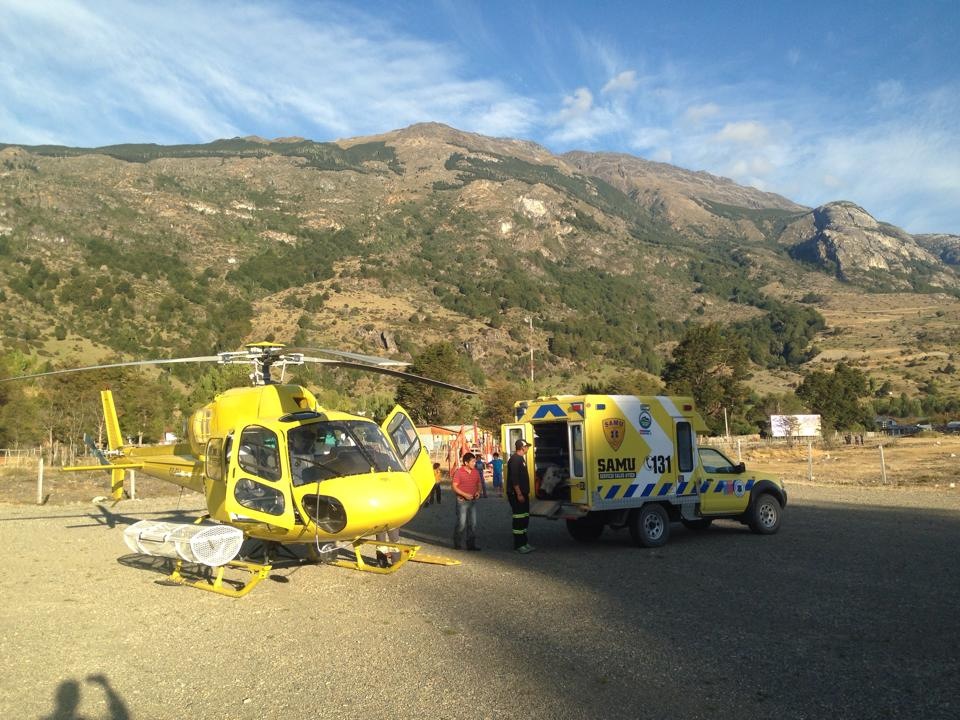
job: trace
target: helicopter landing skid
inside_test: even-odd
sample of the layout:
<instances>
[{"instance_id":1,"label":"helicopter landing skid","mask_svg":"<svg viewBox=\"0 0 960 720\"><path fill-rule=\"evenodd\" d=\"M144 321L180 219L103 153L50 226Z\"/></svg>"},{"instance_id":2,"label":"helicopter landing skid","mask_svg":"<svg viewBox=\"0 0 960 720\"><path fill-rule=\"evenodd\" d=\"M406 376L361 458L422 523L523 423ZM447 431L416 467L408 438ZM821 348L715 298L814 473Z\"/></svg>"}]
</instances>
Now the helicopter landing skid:
<instances>
[{"instance_id":1,"label":"helicopter landing skid","mask_svg":"<svg viewBox=\"0 0 960 720\"><path fill-rule=\"evenodd\" d=\"M178 560L168 580L178 584L216 593L222 595L235 598L242 597L248 593L263 579L267 577L272 567L270 564L260 564L247 561L237 560L230 561L224 565L214 568L209 566L210 576L195 580L183 576L180 572L184 561ZM233 580L223 580L225 567L250 574L250 578L245 583Z\"/></svg>"},{"instance_id":2,"label":"helicopter landing skid","mask_svg":"<svg viewBox=\"0 0 960 720\"><path fill-rule=\"evenodd\" d=\"M330 564L345 568L380 574L386 574L393 573L408 561L448 565L461 563L436 556L417 554L420 549L420 545L414 545L381 541L367 538L361 538L350 543L355 556L355 561L344 559L334 559ZM366 545L373 545L382 552L390 550L392 555L400 554L391 563L386 566L371 563L361 555L361 548Z\"/></svg>"},{"instance_id":3,"label":"helicopter landing skid","mask_svg":"<svg viewBox=\"0 0 960 720\"><path fill-rule=\"evenodd\" d=\"M411 561L420 563L450 566L463 564L458 560L443 556L424 554L418 554L415 558L411 558Z\"/></svg>"},{"instance_id":4,"label":"helicopter landing skid","mask_svg":"<svg viewBox=\"0 0 960 720\"><path fill-rule=\"evenodd\" d=\"M345 559L334 559L329 563L335 566L380 574L389 574L394 572L414 556L421 546L377 541L372 539L360 538L350 543L356 559L352 561ZM374 545L379 550L390 550L392 555L399 553L399 557L395 559L385 567L369 563L361 554L361 548L366 545Z\"/></svg>"}]
</instances>

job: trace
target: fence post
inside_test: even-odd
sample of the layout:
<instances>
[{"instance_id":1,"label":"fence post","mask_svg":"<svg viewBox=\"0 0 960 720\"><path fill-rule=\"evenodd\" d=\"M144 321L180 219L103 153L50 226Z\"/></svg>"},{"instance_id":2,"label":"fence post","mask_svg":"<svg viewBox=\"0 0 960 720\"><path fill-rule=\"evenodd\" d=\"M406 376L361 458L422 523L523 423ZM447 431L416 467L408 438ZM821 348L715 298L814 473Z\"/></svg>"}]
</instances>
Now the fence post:
<instances>
[{"instance_id":1,"label":"fence post","mask_svg":"<svg viewBox=\"0 0 960 720\"><path fill-rule=\"evenodd\" d=\"M134 469L129 469L129 478L130 482L129 486L130 488L130 498L136 500L136 491L135 487L136 479L136 474Z\"/></svg>"},{"instance_id":2,"label":"fence post","mask_svg":"<svg viewBox=\"0 0 960 720\"><path fill-rule=\"evenodd\" d=\"M812 441L808 440L808 481L813 482L813 469L812 446Z\"/></svg>"},{"instance_id":3,"label":"fence post","mask_svg":"<svg viewBox=\"0 0 960 720\"><path fill-rule=\"evenodd\" d=\"M39 505L43 504L43 488L44 466L44 461L42 455L41 455L38 461L37 490L37 504Z\"/></svg>"},{"instance_id":4,"label":"fence post","mask_svg":"<svg viewBox=\"0 0 960 720\"><path fill-rule=\"evenodd\" d=\"M737 440L737 458L738 462L742 462L741 441L740 437Z\"/></svg>"},{"instance_id":5,"label":"fence post","mask_svg":"<svg viewBox=\"0 0 960 720\"><path fill-rule=\"evenodd\" d=\"M882 444L878 445L880 456L881 472L882 480L882 484L887 484L887 481L885 465L884 452Z\"/></svg>"}]
</instances>

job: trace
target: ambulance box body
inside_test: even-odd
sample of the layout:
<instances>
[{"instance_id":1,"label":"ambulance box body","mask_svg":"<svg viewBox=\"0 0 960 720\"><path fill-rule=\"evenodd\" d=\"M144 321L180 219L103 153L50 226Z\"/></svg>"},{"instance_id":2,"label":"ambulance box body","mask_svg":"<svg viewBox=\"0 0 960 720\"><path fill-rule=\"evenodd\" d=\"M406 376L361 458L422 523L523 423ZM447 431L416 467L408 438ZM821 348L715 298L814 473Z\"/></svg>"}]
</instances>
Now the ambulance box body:
<instances>
[{"instance_id":1,"label":"ambulance box body","mask_svg":"<svg viewBox=\"0 0 960 720\"><path fill-rule=\"evenodd\" d=\"M704 528L717 518L737 519L763 535L777 532L787 498L782 483L774 477L748 471L742 463L734 463L716 448L698 448L697 435L708 430L691 398L674 396L562 395L515 403L516 422L501 426L501 441L505 452L512 452L519 438L531 443L526 459L532 493L531 515L566 520L572 536L585 541L599 537L605 527L629 528L637 544L656 547L667 541L670 522L682 522L690 528Z\"/></svg>"}]
</instances>

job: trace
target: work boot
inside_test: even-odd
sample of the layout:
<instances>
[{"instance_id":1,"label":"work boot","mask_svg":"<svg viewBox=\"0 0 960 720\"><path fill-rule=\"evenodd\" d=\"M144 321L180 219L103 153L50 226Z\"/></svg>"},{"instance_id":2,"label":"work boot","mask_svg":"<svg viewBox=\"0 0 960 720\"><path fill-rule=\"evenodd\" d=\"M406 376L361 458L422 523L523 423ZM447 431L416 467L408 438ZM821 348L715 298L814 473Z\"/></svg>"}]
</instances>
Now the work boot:
<instances>
[{"instance_id":1,"label":"work boot","mask_svg":"<svg viewBox=\"0 0 960 720\"><path fill-rule=\"evenodd\" d=\"M470 544L466 547L468 551L480 551L481 549L475 544Z\"/></svg>"}]
</instances>

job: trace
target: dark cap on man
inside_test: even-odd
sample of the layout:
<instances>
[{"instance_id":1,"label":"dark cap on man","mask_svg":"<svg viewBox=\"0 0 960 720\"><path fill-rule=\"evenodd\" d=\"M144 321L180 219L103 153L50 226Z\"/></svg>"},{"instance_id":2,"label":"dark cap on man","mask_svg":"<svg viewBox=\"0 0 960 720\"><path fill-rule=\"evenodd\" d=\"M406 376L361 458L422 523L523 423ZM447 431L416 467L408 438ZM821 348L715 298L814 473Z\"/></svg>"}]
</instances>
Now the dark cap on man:
<instances>
[{"instance_id":1,"label":"dark cap on man","mask_svg":"<svg viewBox=\"0 0 960 720\"><path fill-rule=\"evenodd\" d=\"M529 443L523 439L518 439L515 444L515 450L519 451L524 448L530 446L530 443Z\"/></svg>"}]
</instances>

